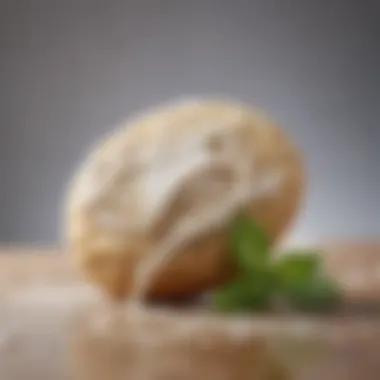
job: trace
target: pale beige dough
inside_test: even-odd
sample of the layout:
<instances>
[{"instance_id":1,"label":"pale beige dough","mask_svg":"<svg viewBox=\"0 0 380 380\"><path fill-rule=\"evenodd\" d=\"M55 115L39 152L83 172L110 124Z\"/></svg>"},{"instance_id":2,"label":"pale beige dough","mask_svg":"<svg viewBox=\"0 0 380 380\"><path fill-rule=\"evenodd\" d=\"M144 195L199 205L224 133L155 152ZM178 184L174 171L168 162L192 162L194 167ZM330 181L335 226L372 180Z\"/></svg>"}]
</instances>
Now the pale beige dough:
<instances>
[{"instance_id":1,"label":"pale beige dough","mask_svg":"<svg viewBox=\"0 0 380 380\"><path fill-rule=\"evenodd\" d=\"M106 138L94 149L75 175L69 188L66 209L66 229L70 252L80 268L90 281L114 296L123 297L130 294L138 265L142 263L141 259L162 250L167 240L191 222L192 234L185 233L180 245L172 243L174 255L156 273L146 293L152 297L174 297L194 294L211 288L225 281L233 271L227 253L226 230L233 216L240 211L247 213L261 223L275 243L290 226L299 206L304 188L304 173L301 155L276 124L260 111L240 103L226 100L195 100L177 102L151 110L129 120L110 136Z\"/></svg>"}]
</instances>

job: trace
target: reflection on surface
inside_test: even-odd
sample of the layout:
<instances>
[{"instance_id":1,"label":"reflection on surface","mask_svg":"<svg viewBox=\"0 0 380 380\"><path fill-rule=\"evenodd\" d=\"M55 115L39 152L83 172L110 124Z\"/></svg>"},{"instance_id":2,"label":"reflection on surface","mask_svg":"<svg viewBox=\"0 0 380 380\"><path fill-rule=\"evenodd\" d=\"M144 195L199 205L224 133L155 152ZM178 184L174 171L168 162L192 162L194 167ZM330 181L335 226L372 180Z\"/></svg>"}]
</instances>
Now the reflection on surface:
<instances>
[{"instance_id":1,"label":"reflection on surface","mask_svg":"<svg viewBox=\"0 0 380 380\"><path fill-rule=\"evenodd\" d=\"M318 380L322 378L328 380L378 380L380 372L380 318L342 317L314 320L296 317L263 317L258 318L218 317L204 312L185 310L181 312L157 307L149 310L131 309L124 305L111 304L89 289L78 285L70 287L33 287L11 295L1 300L0 317L0 380L93 380L146 379L151 380L169 379L252 380Z\"/></svg>"}]
</instances>

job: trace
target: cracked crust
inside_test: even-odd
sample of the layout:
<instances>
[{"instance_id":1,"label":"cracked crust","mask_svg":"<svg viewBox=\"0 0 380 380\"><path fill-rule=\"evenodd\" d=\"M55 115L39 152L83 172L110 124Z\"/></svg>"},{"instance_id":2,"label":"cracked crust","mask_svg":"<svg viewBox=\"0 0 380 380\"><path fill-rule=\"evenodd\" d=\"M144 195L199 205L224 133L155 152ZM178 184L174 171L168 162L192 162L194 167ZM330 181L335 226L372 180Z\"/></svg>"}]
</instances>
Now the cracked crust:
<instances>
[{"instance_id":1,"label":"cracked crust","mask_svg":"<svg viewBox=\"0 0 380 380\"><path fill-rule=\"evenodd\" d=\"M275 243L287 229L296 213L303 192L304 178L302 162L299 152L273 122L259 111L234 102L213 100L193 100L165 106L149 112L128 121L96 147L76 174L70 186L66 208L66 224L69 247L76 262L91 282L97 284L114 296L121 297L130 294L136 269L142 258L149 254L188 216L197 217L222 207L229 206L232 211L228 212L204 233L196 233L182 242L174 257L162 269L152 281L148 293L151 297L174 297L193 294L213 287L228 278L233 270L226 254L226 237L224 231L232 214L240 209L256 218L268 232ZM245 196L232 204L228 203L232 193L243 190Z\"/></svg>"}]
</instances>

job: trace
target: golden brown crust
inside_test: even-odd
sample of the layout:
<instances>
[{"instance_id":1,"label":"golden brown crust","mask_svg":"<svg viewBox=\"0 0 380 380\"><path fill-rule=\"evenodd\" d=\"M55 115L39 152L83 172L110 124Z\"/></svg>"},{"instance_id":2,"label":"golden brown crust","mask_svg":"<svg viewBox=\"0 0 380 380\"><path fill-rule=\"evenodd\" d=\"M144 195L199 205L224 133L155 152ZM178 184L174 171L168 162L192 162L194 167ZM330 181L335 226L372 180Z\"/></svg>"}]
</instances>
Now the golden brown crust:
<instances>
[{"instance_id":1,"label":"golden brown crust","mask_svg":"<svg viewBox=\"0 0 380 380\"><path fill-rule=\"evenodd\" d=\"M202 135L202 143L207 154L217 158L222 145L234 141L238 142L242 154L249 167L260 176L278 170L284 170L285 174L275 194L253 198L242 209L257 219L267 230L274 242L278 240L289 226L297 210L304 186L304 176L301 157L298 151L272 121L258 111L250 109L243 105L225 101L194 101L161 108L131 121L100 145L77 174L69 191L67 207L67 230L70 249L76 262L91 281L101 286L111 294L122 298L130 292L137 264L179 220L180 216L190 209L202 209L205 199L219 199L223 204L223 197L235 182L236 166L207 165L179 185L173 195L161 198L166 202L150 207L147 194L139 181L140 176L159 161L151 156L155 149L159 151L166 165L171 165L184 150L189 149L186 144ZM198 236L185 244L181 252L167 265L153 282L149 295L155 297L180 296L206 290L224 281L232 271L226 252L226 238L222 227L202 236ZM218 192L214 195L206 181L217 184ZM159 179L163 184L168 179L157 170ZM148 214L154 207L158 210L156 214ZM195 180L200 174L202 181ZM148 190L155 190L153 184Z\"/></svg>"}]
</instances>

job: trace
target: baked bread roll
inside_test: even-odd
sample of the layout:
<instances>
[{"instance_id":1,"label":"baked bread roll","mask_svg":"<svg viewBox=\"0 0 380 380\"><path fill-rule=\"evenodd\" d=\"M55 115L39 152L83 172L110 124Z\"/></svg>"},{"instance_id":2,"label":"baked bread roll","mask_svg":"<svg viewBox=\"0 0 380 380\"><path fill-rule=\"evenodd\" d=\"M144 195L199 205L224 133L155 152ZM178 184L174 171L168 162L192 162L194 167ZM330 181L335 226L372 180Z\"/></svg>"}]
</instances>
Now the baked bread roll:
<instances>
[{"instance_id":1,"label":"baked bread roll","mask_svg":"<svg viewBox=\"0 0 380 380\"><path fill-rule=\"evenodd\" d=\"M275 243L290 225L299 205L304 183L302 160L298 151L273 121L259 111L237 102L210 99L182 101L157 108L129 120L94 149L75 175L68 192L66 222L69 249L78 265L90 281L116 297L123 297L137 292L155 298L168 298L192 295L209 289L227 280L234 270L228 259L226 229L236 213L243 212L255 218L263 227Z\"/></svg>"}]
</instances>

